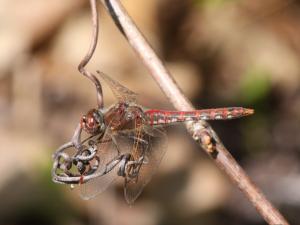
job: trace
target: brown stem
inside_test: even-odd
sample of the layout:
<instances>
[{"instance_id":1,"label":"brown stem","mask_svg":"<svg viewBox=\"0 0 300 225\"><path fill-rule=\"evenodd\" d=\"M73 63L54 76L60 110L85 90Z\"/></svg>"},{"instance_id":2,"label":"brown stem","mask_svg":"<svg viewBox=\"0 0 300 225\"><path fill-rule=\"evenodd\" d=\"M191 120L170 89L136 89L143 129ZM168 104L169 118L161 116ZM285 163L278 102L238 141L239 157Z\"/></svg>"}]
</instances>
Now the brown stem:
<instances>
[{"instance_id":1,"label":"brown stem","mask_svg":"<svg viewBox=\"0 0 300 225\"><path fill-rule=\"evenodd\" d=\"M93 30L91 43L89 49L87 53L78 66L78 70L85 76L88 78L95 84L97 93L97 103L99 108L103 108L104 103L103 101L102 88L101 84L95 75L94 75L85 69L85 67L90 60L93 55L97 45L99 27L98 18L98 14L96 0L90 0L90 4L92 13L92 24Z\"/></svg>"},{"instance_id":2,"label":"brown stem","mask_svg":"<svg viewBox=\"0 0 300 225\"><path fill-rule=\"evenodd\" d=\"M246 196L266 221L270 224L289 224L280 213L266 198L250 179L224 146L223 145L214 131L205 121L200 121L196 123L188 123L187 127L192 136L213 159L217 166L222 169ZM108 11L116 24L127 40L146 66L157 83L178 111L179 110L192 110L194 109L190 102L185 97L172 77L138 29L129 16L119 0L101 0L102 3Z\"/></svg>"}]
</instances>

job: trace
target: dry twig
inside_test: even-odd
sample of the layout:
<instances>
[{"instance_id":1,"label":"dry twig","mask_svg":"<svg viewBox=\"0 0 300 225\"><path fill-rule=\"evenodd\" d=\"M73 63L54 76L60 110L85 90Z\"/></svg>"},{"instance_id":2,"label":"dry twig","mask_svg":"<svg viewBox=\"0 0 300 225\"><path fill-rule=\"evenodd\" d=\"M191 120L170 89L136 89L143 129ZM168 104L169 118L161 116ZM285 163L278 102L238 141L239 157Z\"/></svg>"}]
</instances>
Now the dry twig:
<instances>
[{"instance_id":1,"label":"dry twig","mask_svg":"<svg viewBox=\"0 0 300 225\"><path fill-rule=\"evenodd\" d=\"M216 134L206 121L200 121L196 123L188 123L187 128L189 132L197 142L213 159L217 166L225 172L231 180L235 183L266 221L270 224L289 224L280 213L266 198L261 191L257 188L221 142ZM126 38L132 47L146 66L157 83L172 103L177 110L192 110L194 109L190 102L185 97L172 77L138 29L129 16L119 0L100 0L112 17L115 23ZM96 40L94 35L92 46L96 46Z\"/></svg>"}]
</instances>

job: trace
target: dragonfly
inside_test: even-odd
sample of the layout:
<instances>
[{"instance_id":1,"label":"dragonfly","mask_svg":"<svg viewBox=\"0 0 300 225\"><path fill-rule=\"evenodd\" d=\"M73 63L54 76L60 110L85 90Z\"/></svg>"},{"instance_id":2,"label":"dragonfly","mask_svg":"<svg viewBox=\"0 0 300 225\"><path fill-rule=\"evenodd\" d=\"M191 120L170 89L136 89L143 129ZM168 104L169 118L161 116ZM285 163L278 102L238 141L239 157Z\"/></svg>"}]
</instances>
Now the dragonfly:
<instances>
[{"instance_id":1,"label":"dragonfly","mask_svg":"<svg viewBox=\"0 0 300 225\"><path fill-rule=\"evenodd\" d=\"M124 178L124 195L127 202L131 204L136 200L157 170L160 163L167 149L167 143L166 126L183 122L205 120L223 120L234 119L253 114L254 110L240 107L233 107L209 109L203 109L191 111L176 111L152 109L146 109L137 103L137 94L119 83L100 71L97 71L99 75L110 88L117 99L117 103L107 108L98 107L90 110L84 115L83 115L71 141L64 144L56 150L53 156L54 160L52 172L52 178L54 182L63 184L78 185L82 199L91 199L107 189L118 177ZM82 137L83 132L86 137Z\"/></svg>"}]
</instances>

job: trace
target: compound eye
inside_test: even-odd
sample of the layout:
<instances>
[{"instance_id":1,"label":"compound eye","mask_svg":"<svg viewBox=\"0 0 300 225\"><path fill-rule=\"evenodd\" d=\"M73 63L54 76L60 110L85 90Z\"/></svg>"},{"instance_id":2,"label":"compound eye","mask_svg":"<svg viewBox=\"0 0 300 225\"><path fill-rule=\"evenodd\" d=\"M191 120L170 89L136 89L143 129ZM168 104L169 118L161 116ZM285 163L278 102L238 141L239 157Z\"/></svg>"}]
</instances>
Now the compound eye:
<instances>
[{"instance_id":1,"label":"compound eye","mask_svg":"<svg viewBox=\"0 0 300 225\"><path fill-rule=\"evenodd\" d=\"M93 127L97 126L96 121L94 118L95 117L88 117L87 122L87 126L90 128L95 128Z\"/></svg>"},{"instance_id":2,"label":"compound eye","mask_svg":"<svg viewBox=\"0 0 300 225\"><path fill-rule=\"evenodd\" d=\"M103 118L102 114L98 113L98 111L94 109L91 109L87 114L82 117L81 122L81 126L87 133L92 134L97 134L101 129L101 127L103 123Z\"/></svg>"}]
</instances>

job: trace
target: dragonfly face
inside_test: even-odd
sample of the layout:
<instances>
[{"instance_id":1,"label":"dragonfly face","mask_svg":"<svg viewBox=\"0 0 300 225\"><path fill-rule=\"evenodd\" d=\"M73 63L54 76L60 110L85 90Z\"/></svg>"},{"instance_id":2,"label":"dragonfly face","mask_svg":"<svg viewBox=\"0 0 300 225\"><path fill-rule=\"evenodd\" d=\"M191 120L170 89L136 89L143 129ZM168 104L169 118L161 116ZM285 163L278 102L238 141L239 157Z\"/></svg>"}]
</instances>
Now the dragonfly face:
<instances>
[{"instance_id":1,"label":"dragonfly face","mask_svg":"<svg viewBox=\"0 0 300 225\"><path fill-rule=\"evenodd\" d=\"M93 109L89 111L88 112L87 114L82 116L80 123L82 128L89 134L94 135L101 132L102 131L104 131L105 127L104 117L102 112L99 110Z\"/></svg>"}]
</instances>

